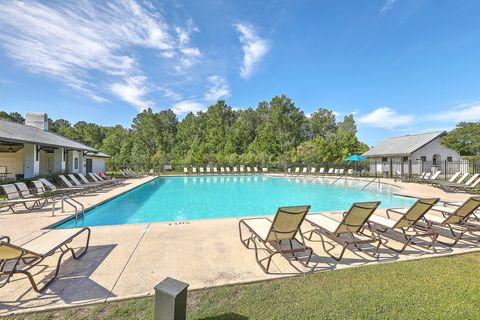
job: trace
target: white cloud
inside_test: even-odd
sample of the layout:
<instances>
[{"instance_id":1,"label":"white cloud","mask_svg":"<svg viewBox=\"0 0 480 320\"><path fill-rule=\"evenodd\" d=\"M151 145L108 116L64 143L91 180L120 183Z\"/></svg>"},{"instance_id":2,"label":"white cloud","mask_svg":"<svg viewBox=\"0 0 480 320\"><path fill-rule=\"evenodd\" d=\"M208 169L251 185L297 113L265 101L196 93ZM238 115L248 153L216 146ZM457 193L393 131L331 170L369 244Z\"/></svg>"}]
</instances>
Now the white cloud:
<instances>
[{"instance_id":1,"label":"white cloud","mask_svg":"<svg viewBox=\"0 0 480 320\"><path fill-rule=\"evenodd\" d=\"M208 101L216 101L221 98L229 97L231 93L229 87L228 83L226 79L217 75L213 75L213 76L208 77L209 86L208 90L205 94L204 99Z\"/></svg>"},{"instance_id":2,"label":"white cloud","mask_svg":"<svg viewBox=\"0 0 480 320\"><path fill-rule=\"evenodd\" d=\"M269 50L269 45L268 41L259 37L256 33L253 27L247 24L239 23L234 25L236 29L240 34L240 41L242 45L243 55L243 63L240 69L240 76L245 79L249 78L254 71L254 67L265 57Z\"/></svg>"},{"instance_id":3,"label":"white cloud","mask_svg":"<svg viewBox=\"0 0 480 320\"><path fill-rule=\"evenodd\" d=\"M168 88L163 88L165 89L162 89L163 93L163 96L170 99L174 101L177 101L182 99L182 96L176 92Z\"/></svg>"},{"instance_id":4,"label":"white cloud","mask_svg":"<svg viewBox=\"0 0 480 320\"><path fill-rule=\"evenodd\" d=\"M190 112L191 112L195 113L200 111L205 110L206 106L201 103L197 101L193 100L186 100L176 103L172 106L172 110L175 114L180 115L186 114Z\"/></svg>"},{"instance_id":5,"label":"white cloud","mask_svg":"<svg viewBox=\"0 0 480 320\"><path fill-rule=\"evenodd\" d=\"M162 57L175 60L170 65L179 65L183 70L195 64L201 54L197 48L189 46L191 32L197 30L189 20L185 28L179 27L174 28L168 25L159 13L154 11L152 4L145 2L141 5L134 0L121 0L105 3L92 0L66 1L48 5L32 1L1 1L0 6L0 45L4 47L8 56L30 72L51 77L59 80L76 90L98 102L109 101L102 95L112 92L118 97L138 107L149 103L145 96L148 92L148 85L139 61L131 52L136 47L153 50Z\"/></svg>"},{"instance_id":6,"label":"white cloud","mask_svg":"<svg viewBox=\"0 0 480 320\"><path fill-rule=\"evenodd\" d=\"M380 10L380 14L383 14L392 9L398 0L386 0L384 4Z\"/></svg>"},{"instance_id":7,"label":"white cloud","mask_svg":"<svg viewBox=\"0 0 480 320\"><path fill-rule=\"evenodd\" d=\"M454 107L449 110L443 111L431 116L433 120L440 121L450 122L473 121L479 121L480 117L480 101L477 102L459 105Z\"/></svg>"},{"instance_id":8,"label":"white cloud","mask_svg":"<svg viewBox=\"0 0 480 320\"><path fill-rule=\"evenodd\" d=\"M387 107L381 107L368 114L359 117L357 122L364 124L374 127L383 128L392 128L412 123L414 119L412 115L401 115L391 108Z\"/></svg>"},{"instance_id":9,"label":"white cloud","mask_svg":"<svg viewBox=\"0 0 480 320\"><path fill-rule=\"evenodd\" d=\"M141 111L153 106L153 102L149 101L144 98L147 94L150 88L146 84L146 77L142 76L134 76L132 77L126 78L124 82L119 83L115 83L110 87L111 91L124 101L129 103L135 106Z\"/></svg>"}]
</instances>

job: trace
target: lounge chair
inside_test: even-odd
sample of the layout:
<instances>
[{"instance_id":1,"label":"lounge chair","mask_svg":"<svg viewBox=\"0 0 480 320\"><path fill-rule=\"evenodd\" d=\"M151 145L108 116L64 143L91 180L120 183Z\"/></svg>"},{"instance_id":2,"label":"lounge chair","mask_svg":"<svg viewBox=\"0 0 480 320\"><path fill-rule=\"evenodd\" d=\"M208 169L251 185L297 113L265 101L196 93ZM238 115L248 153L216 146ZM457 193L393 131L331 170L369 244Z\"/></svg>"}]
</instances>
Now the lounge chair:
<instances>
[{"instance_id":1,"label":"lounge chair","mask_svg":"<svg viewBox=\"0 0 480 320\"><path fill-rule=\"evenodd\" d=\"M257 173L259 172L258 167L254 166L254 172Z\"/></svg>"},{"instance_id":2,"label":"lounge chair","mask_svg":"<svg viewBox=\"0 0 480 320\"><path fill-rule=\"evenodd\" d=\"M320 174L324 174L325 170L324 167L320 167L318 174L319 173Z\"/></svg>"},{"instance_id":3,"label":"lounge chair","mask_svg":"<svg viewBox=\"0 0 480 320\"><path fill-rule=\"evenodd\" d=\"M220 171L222 175L223 174L225 173L225 168L224 167L220 167Z\"/></svg>"},{"instance_id":4,"label":"lounge chair","mask_svg":"<svg viewBox=\"0 0 480 320\"><path fill-rule=\"evenodd\" d=\"M7 200L0 200L0 212L7 212L11 210L13 214L18 212L13 209L17 205L23 205L25 209L29 212L37 208L41 208L45 203L45 199L30 196L30 193L28 192L29 196L22 198L22 195L13 184L6 184L0 186L2 188L3 192L7 198ZM42 205L41 201L44 201ZM30 206L26 204L31 204ZM7 208L5 209L1 208ZM1 260L0 263L1 266Z\"/></svg>"},{"instance_id":5,"label":"lounge chair","mask_svg":"<svg viewBox=\"0 0 480 320\"><path fill-rule=\"evenodd\" d=\"M469 189L473 183L480 175L479 173L474 173L465 183L461 183L461 180L460 178L460 182L454 183L445 183L440 185L441 188L445 191L450 192L454 192L458 190L460 190L464 191Z\"/></svg>"},{"instance_id":6,"label":"lounge chair","mask_svg":"<svg viewBox=\"0 0 480 320\"><path fill-rule=\"evenodd\" d=\"M199 172L200 174L204 174L205 173L204 168L205 167L199 167Z\"/></svg>"},{"instance_id":7,"label":"lounge chair","mask_svg":"<svg viewBox=\"0 0 480 320\"><path fill-rule=\"evenodd\" d=\"M216 166L214 166L213 169L213 173L216 173L214 174L218 173L218 170Z\"/></svg>"},{"instance_id":8,"label":"lounge chair","mask_svg":"<svg viewBox=\"0 0 480 320\"><path fill-rule=\"evenodd\" d=\"M329 168L328 172L326 173L330 175L331 174L333 174L335 169L333 168Z\"/></svg>"},{"instance_id":9,"label":"lounge chair","mask_svg":"<svg viewBox=\"0 0 480 320\"><path fill-rule=\"evenodd\" d=\"M295 167L294 173L297 174L301 173L300 172L300 167Z\"/></svg>"},{"instance_id":10,"label":"lounge chair","mask_svg":"<svg viewBox=\"0 0 480 320\"><path fill-rule=\"evenodd\" d=\"M240 173L244 173L245 172L245 168L243 165L239 167L239 169Z\"/></svg>"},{"instance_id":11,"label":"lounge chair","mask_svg":"<svg viewBox=\"0 0 480 320\"><path fill-rule=\"evenodd\" d=\"M76 191L79 193L83 193L84 194L93 190L92 186L83 186L81 187L73 185L64 175L59 175L58 177L60 178L67 189L72 189L76 188L80 190Z\"/></svg>"},{"instance_id":12,"label":"lounge chair","mask_svg":"<svg viewBox=\"0 0 480 320\"><path fill-rule=\"evenodd\" d=\"M46 191L50 191L55 193L72 194L80 194L85 192L85 188L72 187L62 188L58 188L45 178L40 178L39 181L41 181L46 188L49 189Z\"/></svg>"},{"instance_id":13,"label":"lounge chair","mask_svg":"<svg viewBox=\"0 0 480 320\"><path fill-rule=\"evenodd\" d=\"M401 234L404 239L403 246L399 249L397 249L388 245L388 241L383 241L382 244L386 247L399 253L403 252L410 243L412 243L415 238L427 237L431 240L428 245L428 248L432 247L437 237L437 233L430 228L418 223L424 216L440 199L438 198L429 198L427 199L419 199L410 208L394 208L386 210L387 217L380 216L375 214L371 215L369 219L370 227L375 229L378 233L385 233L388 231L394 231Z\"/></svg>"},{"instance_id":14,"label":"lounge chair","mask_svg":"<svg viewBox=\"0 0 480 320\"><path fill-rule=\"evenodd\" d=\"M315 174L316 172L316 167L311 167L310 174Z\"/></svg>"},{"instance_id":15,"label":"lounge chair","mask_svg":"<svg viewBox=\"0 0 480 320\"><path fill-rule=\"evenodd\" d=\"M353 176L354 172L353 169L348 169L347 171L347 175Z\"/></svg>"},{"instance_id":16,"label":"lounge chair","mask_svg":"<svg viewBox=\"0 0 480 320\"><path fill-rule=\"evenodd\" d=\"M192 173L195 174L197 173L197 168L196 167L192 167Z\"/></svg>"},{"instance_id":17,"label":"lounge chair","mask_svg":"<svg viewBox=\"0 0 480 320\"><path fill-rule=\"evenodd\" d=\"M234 166L233 169L233 171L235 174L238 173L238 169L237 166Z\"/></svg>"},{"instance_id":18,"label":"lounge chair","mask_svg":"<svg viewBox=\"0 0 480 320\"><path fill-rule=\"evenodd\" d=\"M308 167L303 167L302 174L306 175L308 172Z\"/></svg>"},{"instance_id":19,"label":"lounge chair","mask_svg":"<svg viewBox=\"0 0 480 320\"><path fill-rule=\"evenodd\" d=\"M206 167L206 172L207 174L211 174L211 167L209 166Z\"/></svg>"},{"instance_id":20,"label":"lounge chair","mask_svg":"<svg viewBox=\"0 0 480 320\"><path fill-rule=\"evenodd\" d=\"M439 170L438 170L431 174L427 177L427 173L422 180L417 181L421 183L434 184L437 180L437 179L440 175L443 172Z\"/></svg>"},{"instance_id":21,"label":"lounge chair","mask_svg":"<svg viewBox=\"0 0 480 320\"><path fill-rule=\"evenodd\" d=\"M367 234L363 231L367 230L368 220L381 203L379 202L363 202L359 203L354 203L348 211L344 212L341 219L337 219L331 214L318 213L306 215L305 221L311 224L315 228L307 233L310 233L307 239L311 240L314 232L322 237L322 242L325 252L337 261L341 260L347 248L353 246L359 250L373 257L378 254L381 241L380 237L374 229L369 230ZM341 245L342 249L339 256L336 256L330 252L335 248L327 249L323 237L324 236ZM372 254L360 248L360 245L367 244L376 244L375 250Z\"/></svg>"},{"instance_id":22,"label":"lounge chair","mask_svg":"<svg viewBox=\"0 0 480 320\"><path fill-rule=\"evenodd\" d=\"M92 179L94 182L89 181L85 175L81 173L77 173L78 176L84 184L96 184L100 186L101 185L106 186L110 184L111 184L110 181L105 180L99 181L96 180L92 178Z\"/></svg>"},{"instance_id":23,"label":"lounge chair","mask_svg":"<svg viewBox=\"0 0 480 320\"><path fill-rule=\"evenodd\" d=\"M262 172L264 173L268 172L268 168L266 167L262 167Z\"/></svg>"},{"instance_id":24,"label":"lounge chair","mask_svg":"<svg viewBox=\"0 0 480 320\"><path fill-rule=\"evenodd\" d=\"M183 168L183 173L186 174L188 174L188 168L186 167Z\"/></svg>"},{"instance_id":25,"label":"lounge chair","mask_svg":"<svg viewBox=\"0 0 480 320\"><path fill-rule=\"evenodd\" d=\"M278 209L273 221L267 218L253 218L240 220L239 227L240 239L246 248L250 248L250 243L252 242L255 250L255 254L257 262L264 272L268 273L272 257L277 254L287 255L291 254L294 258L298 260L296 253L310 252L305 265L308 265L313 251L310 247L306 246L303 235L300 231L300 227L310 209L309 205L302 206L282 207ZM257 240L263 244L267 253L267 257L260 259L258 253L259 248L256 242ZM243 238L242 229L247 229L249 236ZM266 260L266 267L262 263Z\"/></svg>"},{"instance_id":26,"label":"lounge chair","mask_svg":"<svg viewBox=\"0 0 480 320\"><path fill-rule=\"evenodd\" d=\"M226 168L226 172L229 173L230 173L230 168L228 165Z\"/></svg>"},{"instance_id":27,"label":"lounge chair","mask_svg":"<svg viewBox=\"0 0 480 320\"><path fill-rule=\"evenodd\" d=\"M68 174L68 176L75 186L79 187L88 188L93 191L102 189L106 187L107 185L106 183L102 183L101 181L96 182L92 182L82 183L76 178L74 174Z\"/></svg>"},{"instance_id":28,"label":"lounge chair","mask_svg":"<svg viewBox=\"0 0 480 320\"><path fill-rule=\"evenodd\" d=\"M467 172L460 176L460 178L456 181L451 179L448 181L444 181L438 180L433 183L433 185L441 188L446 187L453 185L457 185L462 184L465 180L470 174Z\"/></svg>"},{"instance_id":29,"label":"lounge chair","mask_svg":"<svg viewBox=\"0 0 480 320\"><path fill-rule=\"evenodd\" d=\"M247 167L246 169L248 173L251 173L252 171L251 167Z\"/></svg>"},{"instance_id":30,"label":"lounge chair","mask_svg":"<svg viewBox=\"0 0 480 320\"><path fill-rule=\"evenodd\" d=\"M424 216L427 222L428 227L435 226L443 227L448 229L454 238L453 243L443 242L437 239L438 242L450 246L454 246L463 237L466 232L471 233L476 231L480 231L480 225L471 222L469 219L480 206L480 196L474 196L466 200L463 204L456 208L438 206L434 206L431 210L441 213L441 216L430 214L428 213Z\"/></svg>"},{"instance_id":31,"label":"lounge chair","mask_svg":"<svg viewBox=\"0 0 480 320\"><path fill-rule=\"evenodd\" d=\"M13 245L8 237L4 237L0 238L0 278L4 278L0 284L0 288L9 283L12 277L16 274L22 274L28 277L33 289L39 293L46 289L58 275L63 256L67 253L70 252L75 260L84 255L88 249L91 232L89 228L84 228L80 230L76 229L53 230L23 245ZM60 253L57 263L54 275L40 287L36 283L30 270L34 267L42 264L44 259L57 253ZM85 248L79 252L75 252L69 245L75 238L86 232L86 239Z\"/></svg>"}]
</instances>

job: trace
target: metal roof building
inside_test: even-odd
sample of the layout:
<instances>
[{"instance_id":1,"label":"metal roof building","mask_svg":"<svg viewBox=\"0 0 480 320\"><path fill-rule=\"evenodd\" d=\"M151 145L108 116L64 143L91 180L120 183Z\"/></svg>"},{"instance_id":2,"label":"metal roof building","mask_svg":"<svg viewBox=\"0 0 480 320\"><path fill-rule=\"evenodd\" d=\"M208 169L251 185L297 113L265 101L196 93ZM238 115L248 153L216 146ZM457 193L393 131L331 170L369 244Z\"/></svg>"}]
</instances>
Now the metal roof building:
<instances>
[{"instance_id":1,"label":"metal roof building","mask_svg":"<svg viewBox=\"0 0 480 320\"><path fill-rule=\"evenodd\" d=\"M105 171L105 160L109 156L97 150L86 145L72 140L48 131L48 116L43 113L27 113L25 117L25 124L21 124L2 120L0 120L0 179L14 179L19 177L23 177L27 178L59 172L84 173L96 171Z\"/></svg>"},{"instance_id":2,"label":"metal roof building","mask_svg":"<svg viewBox=\"0 0 480 320\"><path fill-rule=\"evenodd\" d=\"M387 172L391 175L396 172L422 173L420 172L439 170L444 171L459 170L459 168L453 166L453 162L459 165L461 158L459 153L441 144L441 138L448 133L444 131L432 132L388 138L362 155L370 159L370 173L383 173Z\"/></svg>"},{"instance_id":3,"label":"metal roof building","mask_svg":"<svg viewBox=\"0 0 480 320\"><path fill-rule=\"evenodd\" d=\"M440 137L444 136L447 133L444 131L439 131L437 132L433 132L418 134L408 135L397 137L389 138L385 140L368 151L362 155L366 157L384 156L409 155L420 149L429 143Z\"/></svg>"}]
</instances>

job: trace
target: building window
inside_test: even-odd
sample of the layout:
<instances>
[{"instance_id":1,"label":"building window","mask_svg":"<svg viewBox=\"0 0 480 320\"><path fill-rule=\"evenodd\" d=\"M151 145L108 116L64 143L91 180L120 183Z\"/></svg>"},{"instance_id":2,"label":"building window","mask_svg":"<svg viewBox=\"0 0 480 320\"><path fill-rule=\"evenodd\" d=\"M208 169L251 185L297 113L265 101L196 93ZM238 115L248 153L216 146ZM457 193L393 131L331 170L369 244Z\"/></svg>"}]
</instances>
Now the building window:
<instances>
[{"instance_id":1,"label":"building window","mask_svg":"<svg viewBox=\"0 0 480 320\"><path fill-rule=\"evenodd\" d=\"M407 162L408 161L408 157L406 156L402 158L403 162Z\"/></svg>"},{"instance_id":2,"label":"building window","mask_svg":"<svg viewBox=\"0 0 480 320\"><path fill-rule=\"evenodd\" d=\"M450 156L447 157L447 162L453 162L453 158Z\"/></svg>"},{"instance_id":3,"label":"building window","mask_svg":"<svg viewBox=\"0 0 480 320\"><path fill-rule=\"evenodd\" d=\"M427 157L425 156L421 156L421 160L422 162L426 162L427 161Z\"/></svg>"},{"instance_id":4,"label":"building window","mask_svg":"<svg viewBox=\"0 0 480 320\"><path fill-rule=\"evenodd\" d=\"M388 162L388 158L386 157L382 157L382 160L380 161L384 162Z\"/></svg>"},{"instance_id":5,"label":"building window","mask_svg":"<svg viewBox=\"0 0 480 320\"><path fill-rule=\"evenodd\" d=\"M79 159L80 158L76 157L74 159L74 170L78 170L79 166Z\"/></svg>"}]
</instances>

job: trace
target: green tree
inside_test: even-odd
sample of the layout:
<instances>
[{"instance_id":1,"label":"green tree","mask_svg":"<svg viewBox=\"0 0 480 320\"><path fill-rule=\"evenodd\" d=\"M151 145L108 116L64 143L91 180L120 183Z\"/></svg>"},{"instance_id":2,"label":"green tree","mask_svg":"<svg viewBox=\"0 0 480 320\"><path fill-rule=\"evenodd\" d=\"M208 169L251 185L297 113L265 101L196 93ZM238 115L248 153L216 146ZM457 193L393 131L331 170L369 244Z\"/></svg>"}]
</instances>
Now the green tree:
<instances>
[{"instance_id":1,"label":"green tree","mask_svg":"<svg viewBox=\"0 0 480 320\"><path fill-rule=\"evenodd\" d=\"M335 133L337 129L337 125L335 115L333 111L324 108L320 108L319 110L313 113L310 117L309 122L313 137L319 137L317 136L325 137L330 134Z\"/></svg>"},{"instance_id":2,"label":"green tree","mask_svg":"<svg viewBox=\"0 0 480 320\"><path fill-rule=\"evenodd\" d=\"M480 121L476 122L461 122L457 124L455 129L449 132L442 140L442 144L449 148L454 149L462 155L469 156L480 156Z\"/></svg>"},{"instance_id":3,"label":"green tree","mask_svg":"<svg viewBox=\"0 0 480 320\"><path fill-rule=\"evenodd\" d=\"M8 113L4 111L0 111L0 119L23 124L25 121L25 119L17 112L12 112Z\"/></svg>"}]
</instances>

